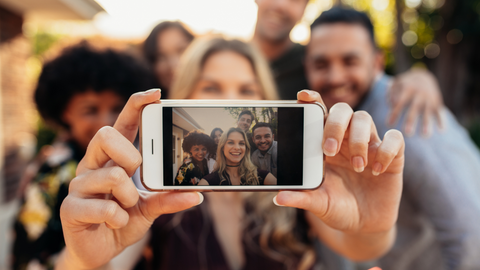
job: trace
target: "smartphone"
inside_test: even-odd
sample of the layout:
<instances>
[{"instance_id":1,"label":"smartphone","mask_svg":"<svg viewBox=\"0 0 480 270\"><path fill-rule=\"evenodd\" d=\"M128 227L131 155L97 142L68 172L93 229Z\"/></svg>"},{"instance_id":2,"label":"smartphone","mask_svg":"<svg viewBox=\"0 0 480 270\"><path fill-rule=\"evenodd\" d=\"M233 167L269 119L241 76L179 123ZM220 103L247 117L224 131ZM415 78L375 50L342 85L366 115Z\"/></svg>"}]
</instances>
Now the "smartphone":
<instances>
[{"instance_id":1,"label":"smartphone","mask_svg":"<svg viewBox=\"0 0 480 270\"><path fill-rule=\"evenodd\" d=\"M141 114L140 135L140 145L143 162L141 166L141 180L146 189L153 191L254 191L315 189L322 184L324 172L324 157L321 146L325 113L324 107L318 103L300 103L294 101L186 100L163 100L159 103L144 106Z\"/></svg>"}]
</instances>

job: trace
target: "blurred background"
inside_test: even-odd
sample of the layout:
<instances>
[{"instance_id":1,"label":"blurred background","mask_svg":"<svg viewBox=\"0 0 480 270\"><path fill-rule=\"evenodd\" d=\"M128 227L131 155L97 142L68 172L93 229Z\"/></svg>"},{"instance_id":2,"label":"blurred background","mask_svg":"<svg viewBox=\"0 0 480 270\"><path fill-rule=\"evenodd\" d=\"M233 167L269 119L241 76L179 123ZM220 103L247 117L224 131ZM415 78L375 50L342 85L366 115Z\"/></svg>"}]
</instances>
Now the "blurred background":
<instances>
[{"instance_id":1,"label":"blurred background","mask_svg":"<svg viewBox=\"0 0 480 270\"><path fill-rule=\"evenodd\" d=\"M0 202L7 202L14 197L20 176L24 169L21 160L29 160L39 150L38 145L48 144L55 136L40 119L33 104L32 93L43 62L56 56L64 47L74 44L83 39L88 39L96 46L107 46L138 53L140 45L154 26L163 20L181 20L196 34L221 33L228 37L234 37L249 40L253 33L256 17L256 5L254 0L134 0L0 0L0 161L1 175ZM323 11L335 5L348 6L369 13L375 25L377 42L386 55L387 62L386 73L395 74L415 66L427 68L433 72L439 81L445 103L469 131L476 143L480 146L480 66L480 0L310 0L303 19L290 33L293 41L305 44L309 37L309 24Z\"/></svg>"}]
</instances>

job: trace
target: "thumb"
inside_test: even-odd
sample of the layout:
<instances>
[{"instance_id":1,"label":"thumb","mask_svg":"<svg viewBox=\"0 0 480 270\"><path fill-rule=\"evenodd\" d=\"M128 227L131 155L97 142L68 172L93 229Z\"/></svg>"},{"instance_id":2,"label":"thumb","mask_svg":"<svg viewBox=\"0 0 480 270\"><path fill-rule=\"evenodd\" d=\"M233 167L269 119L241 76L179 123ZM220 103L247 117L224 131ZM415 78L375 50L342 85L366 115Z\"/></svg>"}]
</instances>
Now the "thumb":
<instances>
[{"instance_id":1,"label":"thumb","mask_svg":"<svg viewBox=\"0 0 480 270\"><path fill-rule=\"evenodd\" d=\"M159 216L163 214L169 214L179 212L200 204L203 202L204 198L202 194L198 192L160 192L156 193L147 193L145 201L146 206L144 214L147 219L152 222Z\"/></svg>"},{"instance_id":2,"label":"thumb","mask_svg":"<svg viewBox=\"0 0 480 270\"><path fill-rule=\"evenodd\" d=\"M306 210L311 212L319 217L321 217L325 215L328 209L328 201L320 189L308 191L281 191L275 196L273 200L276 205L281 206L293 207Z\"/></svg>"}]
</instances>

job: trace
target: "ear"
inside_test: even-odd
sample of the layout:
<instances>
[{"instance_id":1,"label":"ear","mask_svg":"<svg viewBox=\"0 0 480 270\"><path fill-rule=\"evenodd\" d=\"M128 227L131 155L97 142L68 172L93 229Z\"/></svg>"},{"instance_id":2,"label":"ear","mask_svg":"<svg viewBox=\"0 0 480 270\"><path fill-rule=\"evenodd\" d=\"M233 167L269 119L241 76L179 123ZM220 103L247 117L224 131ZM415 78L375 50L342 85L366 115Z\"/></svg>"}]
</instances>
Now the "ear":
<instances>
[{"instance_id":1,"label":"ear","mask_svg":"<svg viewBox=\"0 0 480 270\"><path fill-rule=\"evenodd\" d=\"M375 49L374 62L374 69L375 75L377 75L385 70L385 56L383 52L379 49Z\"/></svg>"}]
</instances>

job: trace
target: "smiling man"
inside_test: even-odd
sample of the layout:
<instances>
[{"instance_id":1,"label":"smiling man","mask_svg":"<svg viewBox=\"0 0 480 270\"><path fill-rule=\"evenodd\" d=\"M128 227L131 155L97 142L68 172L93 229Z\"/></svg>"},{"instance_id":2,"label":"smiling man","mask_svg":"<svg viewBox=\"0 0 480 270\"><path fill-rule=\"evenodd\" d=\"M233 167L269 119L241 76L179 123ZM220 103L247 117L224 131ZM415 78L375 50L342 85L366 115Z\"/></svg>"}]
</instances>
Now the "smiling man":
<instances>
[{"instance_id":1,"label":"smiling man","mask_svg":"<svg viewBox=\"0 0 480 270\"><path fill-rule=\"evenodd\" d=\"M254 143L257 148L252 154L251 158L253 163L260 169L269 171L271 173L277 178L277 141L274 141L274 137L271 125L263 122L258 122L252 129L252 138Z\"/></svg>"},{"instance_id":2,"label":"smiling man","mask_svg":"<svg viewBox=\"0 0 480 270\"><path fill-rule=\"evenodd\" d=\"M270 64L279 93L281 99L296 99L296 94L300 90L309 88L305 77L303 62L305 51L304 46L293 42L290 38L290 33L294 26L302 19L308 0L255 0L258 8L255 30L252 42L259 48Z\"/></svg>"},{"instance_id":3,"label":"smiling man","mask_svg":"<svg viewBox=\"0 0 480 270\"><path fill-rule=\"evenodd\" d=\"M480 258L477 253L480 248L480 228L477 223L480 212L480 183L478 179L480 172L480 155L464 128L460 126L451 113L444 108L445 119L448 129L441 133L436 132L428 139L417 136L405 136L405 154L404 185L397 226L397 240L390 252L379 261L382 269L408 270L413 269L480 269ZM311 25L311 39L307 48L306 63L307 77L312 88L321 94L326 106L331 108L334 103L345 102L356 110L365 110L371 115L381 137L390 128L385 124L390 108L386 96L388 87L392 79L383 73L383 57L375 45L373 26L367 15L358 11L336 7L323 13ZM337 152L337 142L331 140L324 153L329 156Z\"/></svg>"}]
</instances>

